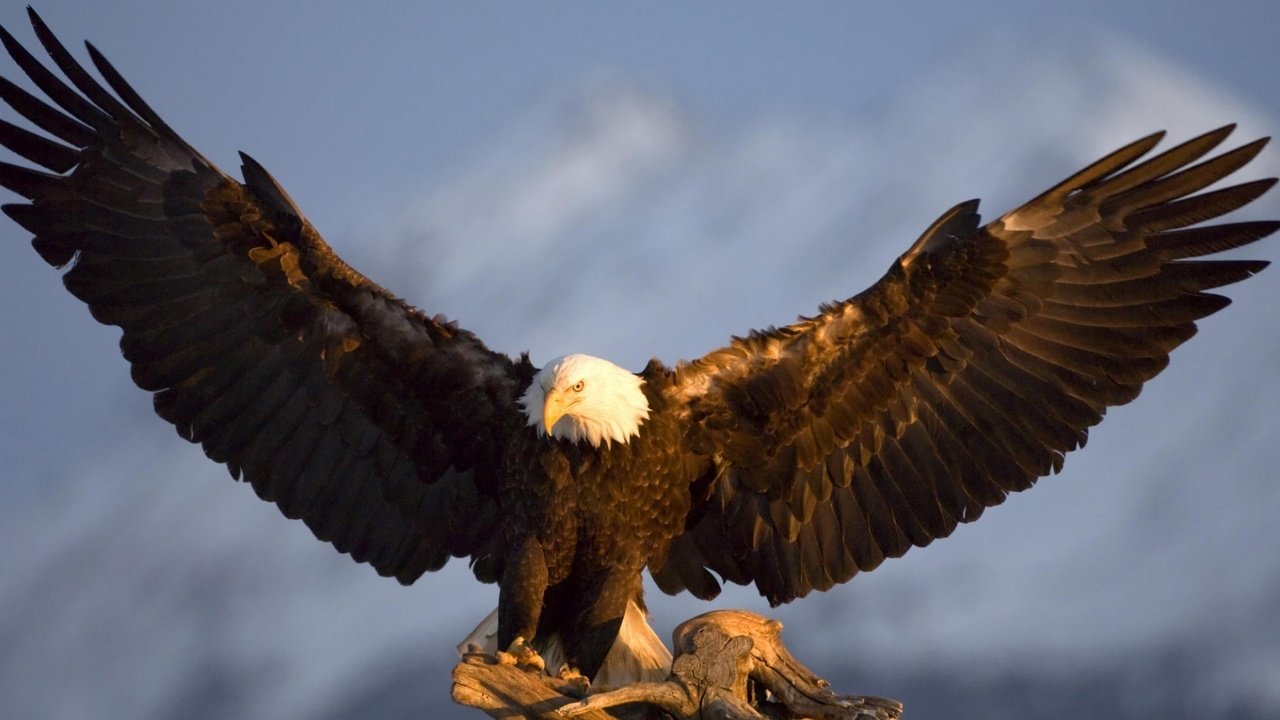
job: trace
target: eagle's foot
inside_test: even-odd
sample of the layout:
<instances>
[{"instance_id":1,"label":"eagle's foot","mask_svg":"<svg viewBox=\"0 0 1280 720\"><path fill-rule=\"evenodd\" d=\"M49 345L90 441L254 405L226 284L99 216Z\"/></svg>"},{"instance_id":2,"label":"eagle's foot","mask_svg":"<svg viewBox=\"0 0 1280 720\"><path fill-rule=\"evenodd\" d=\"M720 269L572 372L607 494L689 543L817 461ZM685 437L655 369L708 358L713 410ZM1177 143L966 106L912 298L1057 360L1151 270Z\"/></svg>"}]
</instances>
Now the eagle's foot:
<instances>
[{"instance_id":1,"label":"eagle's foot","mask_svg":"<svg viewBox=\"0 0 1280 720\"><path fill-rule=\"evenodd\" d=\"M528 644L522 636L517 636L505 652L500 650L496 655L499 663L513 665L524 670L540 673L545 673L545 662L537 652Z\"/></svg>"},{"instance_id":2,"label":"eagle's foot","mask_svg":"<svg viewBox=\"0 0 1280 720\"><path fill-rule=\"evenodd\" d=\"M552 680L547 684L561 694L577 699L585 698L590 690L590 679L585 676L576 668L570 666L566 663L562 665Z\"/></svg>"}]
</instances>

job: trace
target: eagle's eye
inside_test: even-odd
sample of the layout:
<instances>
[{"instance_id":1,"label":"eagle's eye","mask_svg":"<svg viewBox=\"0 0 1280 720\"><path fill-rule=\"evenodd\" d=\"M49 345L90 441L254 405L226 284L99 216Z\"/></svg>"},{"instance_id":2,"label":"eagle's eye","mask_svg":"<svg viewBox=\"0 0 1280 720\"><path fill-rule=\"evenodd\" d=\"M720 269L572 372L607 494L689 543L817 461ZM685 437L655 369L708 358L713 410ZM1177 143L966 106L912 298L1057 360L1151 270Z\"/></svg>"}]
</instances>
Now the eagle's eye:
<instances>
[{"instance_id":1,"label":"eagle's eye","mask_svg":"<svg viewBox=\"0 0 1280 720\"><path fill-rule=\"evenodd\" d=\"M580 380L574 384L571 389L573 392L578 393L582 392L585 386L585 380Z\"/></svg>"}]
</instances>

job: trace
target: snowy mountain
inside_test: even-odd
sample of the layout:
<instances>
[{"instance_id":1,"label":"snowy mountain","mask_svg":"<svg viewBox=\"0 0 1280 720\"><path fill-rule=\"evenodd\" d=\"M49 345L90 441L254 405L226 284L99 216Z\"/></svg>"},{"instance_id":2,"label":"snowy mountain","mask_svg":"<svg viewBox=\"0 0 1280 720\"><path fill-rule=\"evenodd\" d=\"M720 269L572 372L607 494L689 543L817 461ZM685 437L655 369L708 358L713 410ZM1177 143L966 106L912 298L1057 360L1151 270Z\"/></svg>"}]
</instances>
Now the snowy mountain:
<instances>
[{"instance_id":1,"label":"snowy mountain","mask_svg":"<svg viewBox=\"0 0 1280 720\"><path fill-rule=\"evenodd\" d=\"M818 118L781 112L710 131L679 99L613 78L536 101L456 176L363 237L328 237L337 250L369 275L426 310L451 315L501 351L531 350L535 363L568 351L591 352L638 369L651 354L669 361L702 354L749 328L781 323L870 284L940 211L974 195L991 218L1118 145L1165 126L1175 142L1226 122L1240 122L1236 143L1277 130L1276 120L1224 95L1179 66L1106 37L1085 48L1028 47L1022 39L998 37L957 51L954 62L853 116ZM716 606L741 606L779 616L795 654L845 691L899 697L918 719L1111 717L1256 718L1280 716L1280 487L1272 471L1280 429L1279 279L1275 270L1227 291L1238 303L1209 321L1135 404L1115 410L1064 470L949 538L832 591L772 611L749 589L730 588ZM394 718L436 707L435 717L471 717L447 703L454 645L497 601L459 562L406 590L337 554L239 485L151 415L148 397L132 388L108 332L69 312L49 318L58 347L33 346L39 362L71 345L101 360L85 416L66 419L78 439L18 462L0 518L0 712L4 718ZM649 592L660 633L709 606ZM1010 81L991 87L982 78L1012 52L1027 58ZM1280 173L1280 151L1272 148L1244 173L1250 178ZM1280 199L1273 193L1241 216L1279 216ZM1280 260L1280 243L1274 238L1242 254ZM286 186L289 169L272 167Z\"/></svg>"}]
</instances>

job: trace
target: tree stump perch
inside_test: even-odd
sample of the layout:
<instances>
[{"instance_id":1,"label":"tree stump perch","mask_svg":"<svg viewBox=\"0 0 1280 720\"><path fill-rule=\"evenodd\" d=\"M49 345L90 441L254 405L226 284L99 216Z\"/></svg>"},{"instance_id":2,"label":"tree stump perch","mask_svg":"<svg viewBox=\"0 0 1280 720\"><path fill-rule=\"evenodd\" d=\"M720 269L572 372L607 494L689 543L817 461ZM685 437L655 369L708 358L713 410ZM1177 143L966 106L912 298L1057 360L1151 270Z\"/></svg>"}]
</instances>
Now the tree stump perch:
<instances>
[{"instance_id":1,"label":"tree stump perch","mask_svg":"<svg viewBox=\"0 0 1280 720\"><path fill-rule=\"evenodd\" d=\"M563 681L510 664L480 652L467 653L454 669L452 697L457 703L482 710L493 718L527 718L531 720L648 720L667 717L679 720L784 720L804 718L819 720L898 720L903 705L885 698L835 695L827 683L796 660L780 641L781 622L740 610L709 612L684 622L673 631L674 659L671 674L665 682L633 683L620 688L589 693L585 699L566 695Z\"/></svg>"}]
</instances>

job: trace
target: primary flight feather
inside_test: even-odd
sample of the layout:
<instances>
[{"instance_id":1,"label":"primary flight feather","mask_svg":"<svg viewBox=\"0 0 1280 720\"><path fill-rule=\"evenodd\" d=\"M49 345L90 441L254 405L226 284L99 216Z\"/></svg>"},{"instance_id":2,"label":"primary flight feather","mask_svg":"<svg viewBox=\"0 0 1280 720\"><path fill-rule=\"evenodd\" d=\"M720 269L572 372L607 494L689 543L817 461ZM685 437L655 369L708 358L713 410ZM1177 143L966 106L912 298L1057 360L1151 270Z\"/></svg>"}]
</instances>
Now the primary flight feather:
<instances>
[{"instance_id":1,"label":"primary flight feather","mask_svg":"<svg viewBox=\"0 0 1280 720\"><path fill-rule=\"evenodd\" d=\"M139 387L154 393L155 411L267 500L351 557L407 584L455 557L468 557L478 580L500 584L495 641L504 648L522 641L600 680L608 657L648 678L665 674L665 653L642 621L641 574L647 568L662 591L713 598L724 581L754 585L774 604L824 590L952 531L1060 466L1110 406L1132 401L1203 318L1229 303L1209 290L1250 277L1266 262L1196 259L1255 241L1277 230L1277 222L1201 224L1249 203L1275 184L1272 178L1201 192L1252 160L1265 139L1212 155L1232 130L1224 127L1152 156L1160 133L1123 147L991 223L982 226L973 200L946 212L867 290L786 327L750 333L701 358L669 367L654 359L637 374L600 359L572 353L536 369L527 357L499 354L453 323L417 311L339 260L273 177L246 155L237 181L183 142L90 44L87 51L105 86L80 65L32 11L35 33L62 79L0 28L0 41L46 100L0 78L0 98L42 134L0 120L0 143L37 167L0 162L0 184L26 199L3 210L34 235L33 246L99 321L123 328L121 347Z\"/></svg>"}]
</instances>

